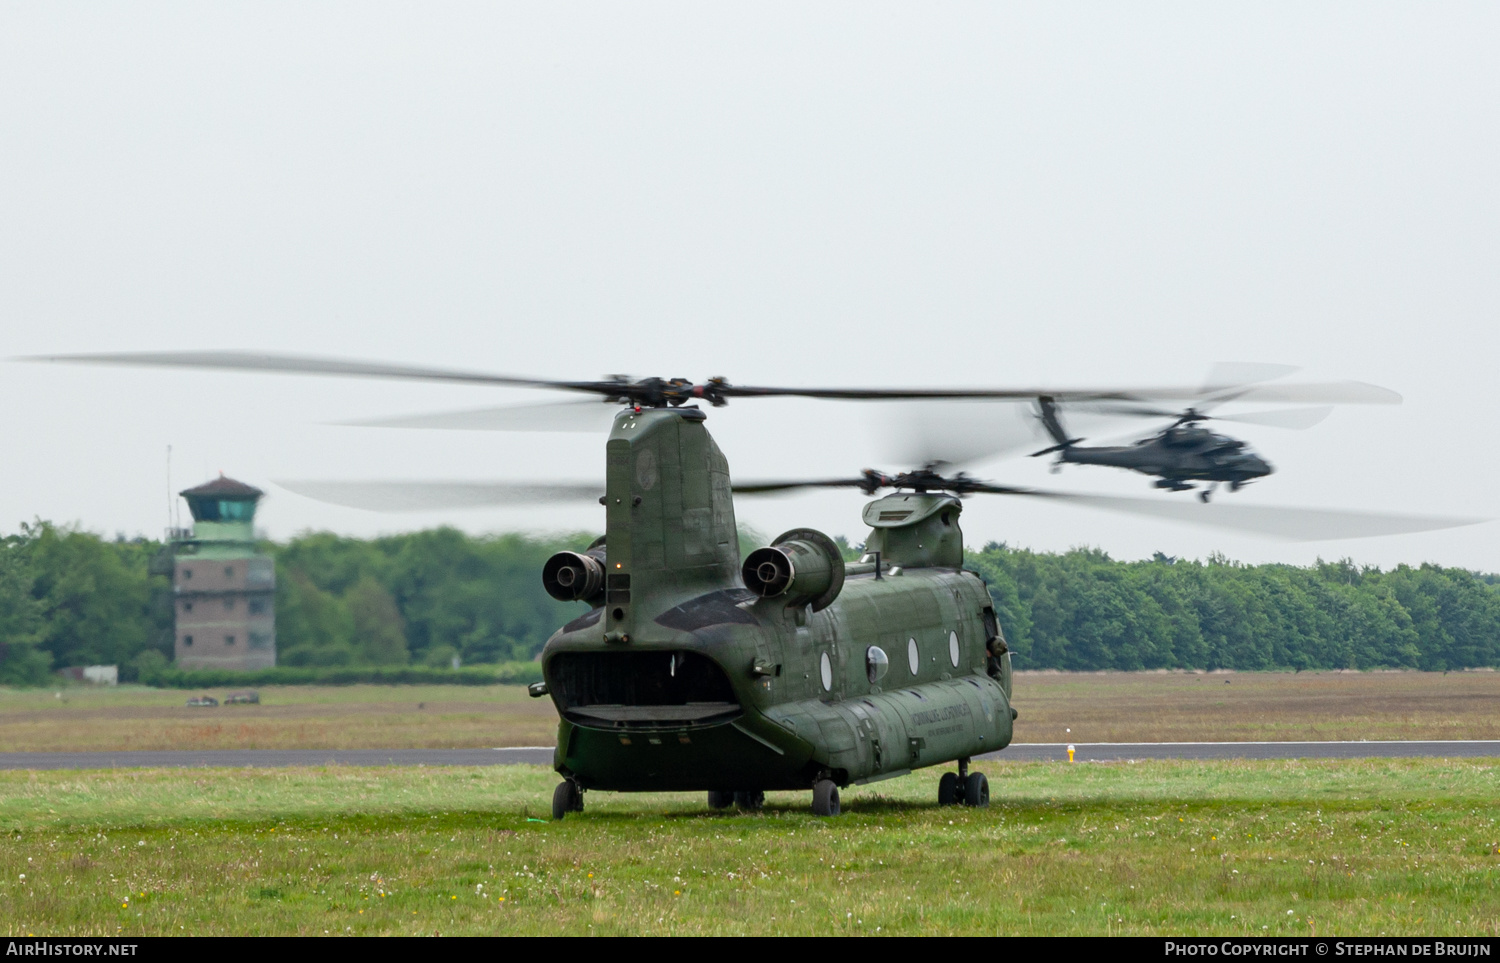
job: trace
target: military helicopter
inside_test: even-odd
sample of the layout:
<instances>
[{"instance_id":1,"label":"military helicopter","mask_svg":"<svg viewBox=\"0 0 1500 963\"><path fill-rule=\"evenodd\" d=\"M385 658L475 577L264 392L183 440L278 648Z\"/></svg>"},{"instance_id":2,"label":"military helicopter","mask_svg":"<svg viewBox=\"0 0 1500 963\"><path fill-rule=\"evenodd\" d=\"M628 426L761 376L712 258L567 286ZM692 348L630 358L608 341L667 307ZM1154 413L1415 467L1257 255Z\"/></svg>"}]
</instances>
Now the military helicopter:
<instances>
[{"instance_id":1,"label":"military helicopter","mask_svg":"<svg viewBox=\"0 0 1500 963\"><path fill-rule=\"evenodd\" d=\"M706 412L690 402L783 394L847 399L1018 397L999 389L818 389L742 388L718 379L703 385L677 380L558 382L284 356L191 353L58 359L455 380L551 387L587 392L620 402L606 442L603 493L597 483L284 483L289 489L349 503L366 494L419 500L424 492L450 504L488 504L598 497L605 510L605 534L580 550L555 553L542 568L543 587L555 598L586 603L588 610L556 631L542 650L543 681L530 687L533 697L551 697L560 717L554 767L562 777L551 800L554 819L581 812L588 791L705 791L710 807L759 809L767 790L810 790L815 815L840 813L840 789L951 763L938 782L937 803L987 806L990 791L984 773L968 769L971 758L1009 745L1015 719L1009 650L981 576L963 568L962 495L1027 495L1132 511L1153 500L1108 498L1010 487L942 473L939 463L892 476L873 470L845 478L732 483L727 460L706 428ZM866 503L861 516L870 529L863 558L848 564L832 538L808 527L787 531L740 562L734 497L838 487L889 494ZM1405 532L1474 520L1322 513L1352 529L1382 521ZM1151 504L1147 514L1196 506Z\"/></svg>"},{"instance_id":2,"label":"military helicopter","mask_svg":"<svg viewBox=\"0 0 1500 963\"><path fill-rule=\"evenodd\" d=\"M1194 490L1193 482L1208 482L1210 486L1200 490L1199 498L1206 503L1220 483L1227 483L1231 492L1237 492L1248 483L1271 474L1274 470L1267 461L1249 449L1245 442L1207 430L1200 423L1211 417L1191 407L1176 416L1171 424L1154 435L1125 446L1083 446L1064 429L1055 403L1050 397L1038 398L1039 419L1057 444L1033 453L1032 458L1055 453L1054 472L1064 463L1116 467L1156 476L1155 487L1176 492Z\"/></svg>"},{"instance_id":3,"label":"military helicopter","mask_svg":"<svg viewBox=\"0 0 1500 963\"><path fill-rule=\"evenodd\" d=\"M970 461L1016 449L1032 437L1045 437L1051 444L1030 454L1032 458L1054 454L1053 473L1070 464L1119 468L1155 477L1154 487L1175 492L1198 490L1200 500L1207 503L1222 483L1233 493L1275 471L1269 462L1240 440L1203 427L1208 420L1301 429L1317 425L1333 411L1332 403L1393 404L1402 401L1398 394L1377 386L1351 381L1317 385L1265 383L1298 370L1287 365L1223 363L1214 366L1190 407L1180 410L1138 403L1065 398L1044 394L1036 396L1028 410L981 406L931 407L911 430L920 435L951 432L955 426L975 441L960 443ZM1070 421L1077 415L1099 427L1120 418L1168 419L1168 423L1145 438L1127 436L1128 443L1085 446L1064 423L1065 415ZM1319 406L1217 414L1222 405L1245 401L1268 403L1319 401Z\"/></svg>"}]
</instances>

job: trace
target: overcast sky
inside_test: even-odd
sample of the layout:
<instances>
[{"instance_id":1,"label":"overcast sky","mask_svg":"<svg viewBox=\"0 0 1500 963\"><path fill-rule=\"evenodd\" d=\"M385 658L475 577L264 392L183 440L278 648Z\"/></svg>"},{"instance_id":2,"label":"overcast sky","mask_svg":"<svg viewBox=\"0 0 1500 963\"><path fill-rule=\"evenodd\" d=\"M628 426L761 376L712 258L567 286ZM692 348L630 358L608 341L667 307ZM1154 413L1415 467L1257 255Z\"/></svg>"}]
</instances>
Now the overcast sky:
<instances>
[{"instance_id":1,"label":"overcast sky","mask_svg":"<svg viewBox=\"0 0 1500 963\"><path fill-rule=\"evenodd\" d=\"M1343 408L1311 431L1241 430L1279 473L1232 498L1243 502L1500 516L1495 378L1500 274L1500 10L1494 3L879 4L6 3L0 16L0 355L226 347L337 355L576 379L618 372L770 384L945 385L1196 383L1214 361L1285 362L1315 379L1354 378L1400 391L1403 407ZM166 446L174 446L173 487L184 488L220 471L269 489L260 521L278 539L312 527L363 535L450 523L472 531L602 527L602 510L490 510L387 516L322 505L274 488L272 478L588 478L603 475L602 437L335 428L328 421L543 399L537 392L278 376L4 364L0 529L40 516L104 532L159 534L168 517ZM1120 557L1221 552L1250 561L1436 562L1500 572L1500 525L1351 542L1288 544L1076 509L973 498L963 518L967 538L1058 550L1087 543ZM709 423L738 476L824 475L881 466L880 416L854 405L746 401L712 413ZM739 505L741 519L769 534L802 524L861 539L858 495L837 493ZM991 480L1153 496L1147 479L1089 467L1049 476L1042 458L982 465Z\"/></svg>"}]
</instances>

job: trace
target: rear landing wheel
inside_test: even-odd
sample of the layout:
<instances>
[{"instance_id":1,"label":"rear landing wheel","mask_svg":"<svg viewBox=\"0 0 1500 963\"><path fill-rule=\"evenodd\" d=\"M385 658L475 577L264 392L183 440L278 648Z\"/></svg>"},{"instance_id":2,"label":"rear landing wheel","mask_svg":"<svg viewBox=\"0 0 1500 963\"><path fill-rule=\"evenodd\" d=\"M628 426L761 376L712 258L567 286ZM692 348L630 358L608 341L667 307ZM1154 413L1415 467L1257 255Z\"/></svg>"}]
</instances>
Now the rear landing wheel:
<instances>
[{"instance_id":1,"label":"rear landing wheel","mask_svg":"<svg viewBox=\"0 0 1500 963\"><path fill-rule=\"evenodd\" d=\"M583 812L582 794L577 785L570 780L564 780L555 789L552 802L552 816L554 820L562 820L568 812Z\"/></svg>"},{"instance_id":2,"label":"rear landing wheel","mask_svg":"<svg viewBox=\"0 0 1500 963\"><path fill-rule=\"evenodd\" d=\"M727 790L709 790L707 796L709 808L718 810L725 809L731 806L735 803L735 793Z\"/></svg>"},{"instance_id":3,"label":"rear landing wheel","mask_svg":"<svg viewBox=\"0 0 1500 963\"><path fill-rule=\"evenodd\" d=\"M814 783L812 812L818 816L836 816L841 813L838 787L832 780L822 779Z\"/></svg>"},{"instance_id":4,"label":"rear landing wheel","mask_svg":"<svg viewBox=\"0 0 1500 963\"><path fill-rule=\"evenodd\" d=\"M759 790L734 791L733 799L736 806L741 810L754 812L764 809L765 793Z\"/></svg>"},{"instance_id":5,"label":"rear landing wheel","mask_svg":"<svg viewBox=\"0 0 1500 963\"><path fill-rule=\"evenodd\" d=\"M958 775L953 772L944 772L940 779L938 790L938 805L943 806L951 806L958 803Z\"/></svg>"}]
</instances>

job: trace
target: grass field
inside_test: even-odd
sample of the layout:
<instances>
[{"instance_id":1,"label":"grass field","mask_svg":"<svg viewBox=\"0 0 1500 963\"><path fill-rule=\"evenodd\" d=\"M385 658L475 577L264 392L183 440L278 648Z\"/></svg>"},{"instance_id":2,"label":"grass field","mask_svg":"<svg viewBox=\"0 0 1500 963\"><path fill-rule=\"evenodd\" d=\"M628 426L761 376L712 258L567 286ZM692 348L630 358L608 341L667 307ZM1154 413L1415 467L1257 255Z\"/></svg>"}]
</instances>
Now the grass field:
<instances>
[{"instance_id":1,"label":"grass field","mask_svg":"<svg viewBox=\"0 0 1500 963\"><path fill-rule=\"evenodd\" d=\"M1155 762L1130 765L986 764L995 803L988 810L937 809L934 770L846 792L844 816L819 820L807 814L807 793L773 793L764 814L710 813L699 796L588 794L588 812L558 823L542 820L555 776L535 767L62 772L0 772L0 918L7 934L852 934L1411 934L1500 935L1500 830L1496 806L1500 761L1385 760L1353 762Z\"/></svg>"},{"instance_id":2,"label":"grass field","mask_svg":"<svg viewBox=\"0 0 1500 963\"><path fill-rule=\"evenodd\" d=\"M521 686L393 686L353 685L336 687L294 686L260 688L261 704L197 708L184 705L193 693L136 687L104 688L75 687L57 691L0 690L0 746L10 751L58 751L257 748L269 749L440 748L553 745L558 718L549 699L532 699ZM221 699L227 690L208 690Z\"/></svg>"},{"instance_id":3,"label":"grass field","mask_svg":"<svg viewBox=\"0 0 1500 963\"><path fill-rule=\"evenodd\" d=\"M1016 742L1072 742L1500 739L1500 673L1485 671L1450 673L1393 672L1213 673L1029 673L1017 676L1014 691L1018 711Z\"/></svg>"},{"instance_id":4,"label":"grass field","mask_svg":"<svg viewBox=\"0 0 1500 963\"><path fill-rule=\"evenodd\" d=\"M1015 683L1018 742L1099 742L1372 739L1500 739L1500 672L1433 673L1393 672L1389 673L1177 673L1019 674ZM111 689L75 687L57 691L0 690L0 746L15 751L254 748L451 748L553 744L557 719L550 700L529 698L522 687L396 686L357 685L340 687L265 687L260 706L185 707L190 693L129 687Z\"/></svg>"}]
</instances>

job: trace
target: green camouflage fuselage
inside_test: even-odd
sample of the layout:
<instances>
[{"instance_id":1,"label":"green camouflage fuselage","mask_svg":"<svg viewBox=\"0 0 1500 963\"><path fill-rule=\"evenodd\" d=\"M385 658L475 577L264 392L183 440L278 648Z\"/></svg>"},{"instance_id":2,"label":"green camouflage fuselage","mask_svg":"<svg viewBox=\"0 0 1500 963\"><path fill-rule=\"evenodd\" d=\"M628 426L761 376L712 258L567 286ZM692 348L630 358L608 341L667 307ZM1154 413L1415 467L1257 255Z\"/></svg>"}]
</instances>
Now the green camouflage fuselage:
<instances>
[{"instance_id":1,"label":"green camouflage fuselage","mask_svg":"<svg viewBox=\"0 0 1500 963\"><path fill-rule=\"evenodd\" d=\"M1010 669L986 587L977 575L963 570L958 499L942 494L897 494L867 504L868 551L881 559L846 566L836 559L834 587L815 600L790 594L766 598L744 587L727 464L696 409L647 409L617 416L607 447L605 583L591 610L553 634L542 655L547 686L561 717L554 767L583 787L615 791L805 789L821 776L847 785L1002 748L1011 740Z\"/></svg>"}]
</instances>

